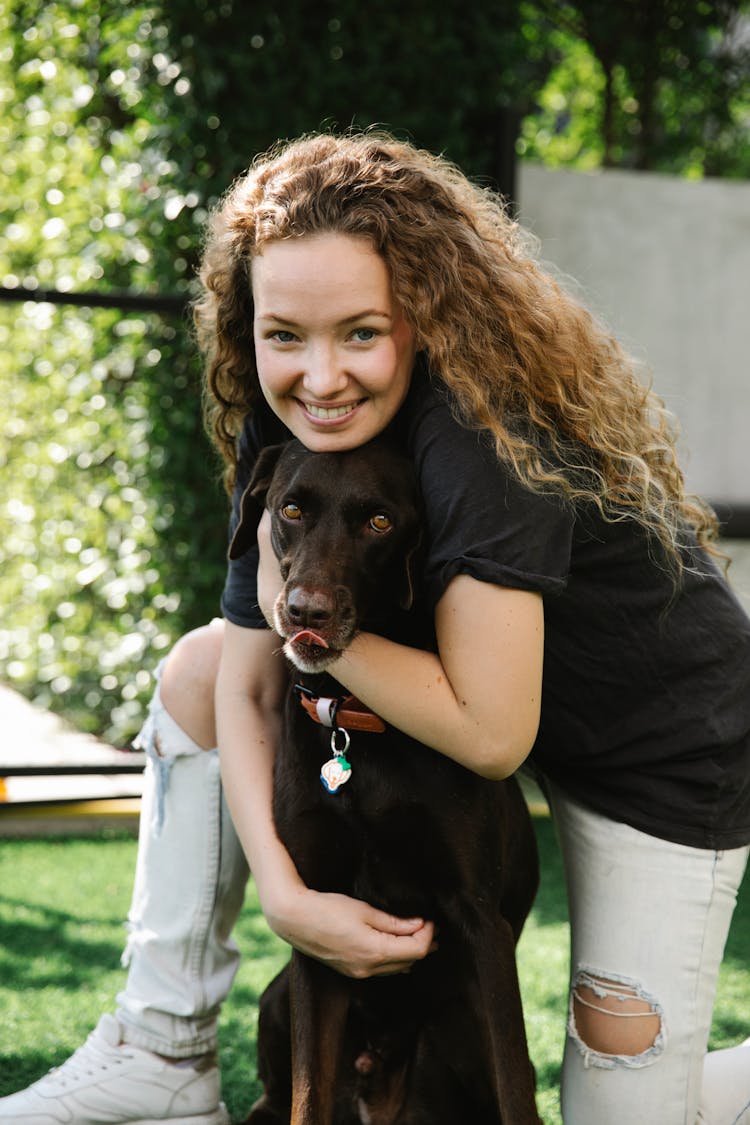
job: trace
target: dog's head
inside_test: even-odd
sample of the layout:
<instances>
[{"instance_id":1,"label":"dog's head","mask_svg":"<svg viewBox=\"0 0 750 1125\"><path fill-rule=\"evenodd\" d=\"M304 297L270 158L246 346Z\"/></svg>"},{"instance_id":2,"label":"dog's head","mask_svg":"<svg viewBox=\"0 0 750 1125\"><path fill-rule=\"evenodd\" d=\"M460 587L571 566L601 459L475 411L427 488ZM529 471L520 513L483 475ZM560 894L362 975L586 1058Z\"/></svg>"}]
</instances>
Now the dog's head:
<instances>
[{"instance_id":1,"label":"dog's head","mask_svg":"<svg viewBox=\"0 0 750 1125\"><path fill-rule=\"evenodd\" d=\"M343 453L311 453L296 440L283 445L263 449L242 500L240 521L230 547L230 558L239 557L252 543L257 525L257 504L265 504L271 514L271 538L285 584L274 609L274 622L289 660L305 672L321 672L348 646L358 630L398 608L409 608L413 598L413 574L421 524L415 474L409 462L380 441Z\"/></svg>"}]
</instances>

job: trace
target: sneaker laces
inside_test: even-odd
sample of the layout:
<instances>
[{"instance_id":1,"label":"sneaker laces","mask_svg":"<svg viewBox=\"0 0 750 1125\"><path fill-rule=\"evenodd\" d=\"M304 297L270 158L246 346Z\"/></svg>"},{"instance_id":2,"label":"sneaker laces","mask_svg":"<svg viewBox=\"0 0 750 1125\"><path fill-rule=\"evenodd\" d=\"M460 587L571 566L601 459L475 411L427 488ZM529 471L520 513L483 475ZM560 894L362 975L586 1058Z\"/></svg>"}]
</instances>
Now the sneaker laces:
<instances>
[{"instance_id":1,"label":"sneaker laces","mask_svg":"<svg viewBox=\"0 0 750 1125\"><path fill-rule=\"evenodd\" d=\"M87 1077L93 1077L113 1067L120 1066L126 1061L134 1057L135 1052L122 1042L119 1036L119 1026L114 1016L105 1015L90 1034L85 1042L61 1065L50 1070L47 1077L52 1078L62 1087L75 1084Z\"/></svg>"}]
</instances>

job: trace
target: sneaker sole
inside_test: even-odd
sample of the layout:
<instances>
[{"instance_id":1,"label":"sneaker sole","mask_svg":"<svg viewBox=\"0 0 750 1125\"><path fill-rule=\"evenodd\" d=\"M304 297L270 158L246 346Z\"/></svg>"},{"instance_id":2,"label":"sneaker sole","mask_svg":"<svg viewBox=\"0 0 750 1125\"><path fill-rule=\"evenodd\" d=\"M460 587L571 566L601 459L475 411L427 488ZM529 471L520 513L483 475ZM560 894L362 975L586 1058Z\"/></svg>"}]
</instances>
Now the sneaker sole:
<instances>
[{"instance_id":1,"label":"sneaker sole","mask_svg":"<svg viewBox=\"0 0 750 1125\"><path fill-rule=\"evenodd\" d=\"M171 1118L147 1119L140 1119L134 1120L128 1125L231 1125L231 1120L224 1104L222 1102L218 1109L207 1114L184 1116Z\"/></svg>"}]
</instances>

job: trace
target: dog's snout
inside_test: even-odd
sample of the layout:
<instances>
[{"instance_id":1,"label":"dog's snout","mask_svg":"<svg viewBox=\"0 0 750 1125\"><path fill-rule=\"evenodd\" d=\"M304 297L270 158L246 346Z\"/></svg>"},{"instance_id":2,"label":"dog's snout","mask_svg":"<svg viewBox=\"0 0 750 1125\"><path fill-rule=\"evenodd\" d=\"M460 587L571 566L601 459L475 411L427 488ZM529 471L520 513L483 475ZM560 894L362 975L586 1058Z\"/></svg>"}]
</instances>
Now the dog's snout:
<instances>
[{"instance_id":1,"label":"dog's snout","mask_svg":"<svg viewBox=\"0 0 750 1125\"><path fill-rule=\"evenodd\" d=\"M290 591L287 600L287 614L294 625L303 628L321 629L331 622L334 616L335 608L334 602L329 593L321 589L312 589L301 586L297 586Z\"/></svg>"}]
</instances>

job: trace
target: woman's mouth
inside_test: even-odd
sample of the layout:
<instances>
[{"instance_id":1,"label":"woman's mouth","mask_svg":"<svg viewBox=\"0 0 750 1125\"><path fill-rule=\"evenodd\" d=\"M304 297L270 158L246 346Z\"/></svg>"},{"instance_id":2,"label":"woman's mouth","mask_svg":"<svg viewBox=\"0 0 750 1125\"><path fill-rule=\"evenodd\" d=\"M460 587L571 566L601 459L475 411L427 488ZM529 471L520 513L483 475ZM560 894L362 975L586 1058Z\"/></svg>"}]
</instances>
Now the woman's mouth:
<instances>
[{"instance_id":1,"label":"woman's mouth","mask_svg":"<svg viewBox=\"0 0 750 1125\"><path fill-rule=\"evenodd\" d=\"M341 405L325 406L300 400L304 409L310 417L319 421L337 421L350 415L366 400L362 399L356 402Z\"/></svg>"}]
</instances>

